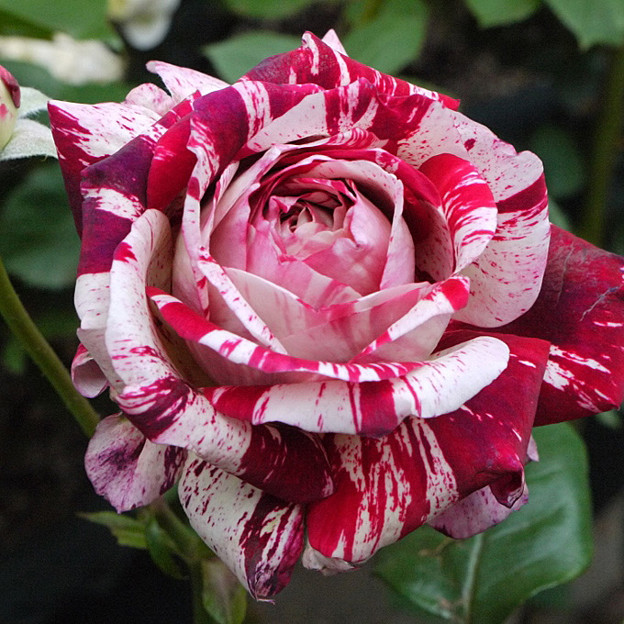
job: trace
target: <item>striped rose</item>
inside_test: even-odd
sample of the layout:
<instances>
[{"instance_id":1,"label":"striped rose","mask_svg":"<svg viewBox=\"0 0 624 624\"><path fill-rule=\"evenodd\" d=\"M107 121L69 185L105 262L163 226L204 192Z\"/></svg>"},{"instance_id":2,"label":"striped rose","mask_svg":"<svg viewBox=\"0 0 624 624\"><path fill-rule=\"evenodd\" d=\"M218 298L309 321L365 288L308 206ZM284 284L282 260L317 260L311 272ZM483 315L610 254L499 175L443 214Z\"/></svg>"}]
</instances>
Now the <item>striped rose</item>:
<instances>
[{"instance_id":1,"label":"striped rose","mask_svg":"<svg viewBox=\"0 0 624 624\"><path fill-rule=\"evenodd\" d=\"M94 486L119 512L148 504L177 482L181 503L193 527L256 598L268 598L283 588L302 553L304 566L332 571L353 567L426 522L454 537L470 536L501 520L527 500L523 466L537 454L530 437L533 426L585 416L620 404L624 385L622 261L549 224L542 166L535 154L517 151L457 111L456 100L384 75L347 57L332 31L322 41L307 33L300 49L268 59L232 85L197 72L156 61L147 66L165 82L167 93L151 83L139 86L121 103L90 105L55 102L49 106L53 131L82 246L76 289L80 345L72 368L76 385L88 397L108 388L120 411L102 420L89 446L85 466Z\"/></svg>"}]
</instances>

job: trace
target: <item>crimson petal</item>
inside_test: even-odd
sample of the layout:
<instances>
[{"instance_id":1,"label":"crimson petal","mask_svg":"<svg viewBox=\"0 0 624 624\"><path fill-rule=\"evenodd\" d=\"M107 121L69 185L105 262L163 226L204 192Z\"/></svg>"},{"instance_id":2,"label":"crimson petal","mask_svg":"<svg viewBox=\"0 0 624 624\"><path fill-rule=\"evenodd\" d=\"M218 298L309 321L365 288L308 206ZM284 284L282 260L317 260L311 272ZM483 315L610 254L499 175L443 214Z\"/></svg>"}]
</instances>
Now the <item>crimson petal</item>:
<instances>
[{"instance_id":1,"label":"crimson petal","mask_svg":"<svg viewBox=\"0 0 624 624\"><path fill-rule=\"evenodd\" d=\"M527 313L509 325L502 327L501 331L541 338L551 342L550 355L541 391L536 420L537 426L570 420L601 412L619 406L624 398L624 259L600 249L552 225L550 252L542 287L537 301Z\"/></svg>"}]
</instances>

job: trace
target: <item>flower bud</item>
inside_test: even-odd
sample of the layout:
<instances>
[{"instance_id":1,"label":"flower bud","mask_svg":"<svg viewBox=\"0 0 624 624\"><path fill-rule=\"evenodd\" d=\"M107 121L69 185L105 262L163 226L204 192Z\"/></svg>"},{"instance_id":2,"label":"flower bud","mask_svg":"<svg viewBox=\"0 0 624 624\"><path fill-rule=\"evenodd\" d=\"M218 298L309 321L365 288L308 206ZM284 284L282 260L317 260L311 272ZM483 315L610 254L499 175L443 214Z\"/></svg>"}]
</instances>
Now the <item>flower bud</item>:
<instances>
[{"instance_id":1,"label":"flower bud","mask_svg":"<svg viewBox=\"0 0 624 624\"><path fill-rule=\"evenodd\" d=\"M0 149L4 148L11 138L17 117L17 110L20 104L20 88L14 76L0 65Z\"/></svg>"}]
</instances>

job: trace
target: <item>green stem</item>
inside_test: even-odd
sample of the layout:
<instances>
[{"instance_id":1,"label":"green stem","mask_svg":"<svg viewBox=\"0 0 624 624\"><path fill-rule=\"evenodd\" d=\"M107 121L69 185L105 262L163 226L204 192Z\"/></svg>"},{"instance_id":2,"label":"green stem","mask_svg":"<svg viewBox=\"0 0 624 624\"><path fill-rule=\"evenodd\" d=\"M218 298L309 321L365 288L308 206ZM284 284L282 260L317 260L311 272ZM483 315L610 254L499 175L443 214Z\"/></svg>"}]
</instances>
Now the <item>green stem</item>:
<instances>
[{"instance_id":1,"label":"green stem","mask_svg":"<svg viewBox=\"0 0 624 624\"><path fill-rule=\"evenodd\" d=\"M203 579L200 560L189 564L192 595L193 624L215 624L214 620L206 611L203 605Z\"/></svg>"},{"instance_id":2,"label":"green stem","mask_svg":"<svg viewBox=\"0 0 624 624\"><path fill-rule=\"evenodd\" d=\"M0 314L4 319L23 347L50 382L85 434L91 438L100 419L86 399L77 392L66 368L29 316L12 285L3 263L0 258Z\"/></svg>"},{"instance_id":3,"label":"green stem","mask_svg":"<svg viewBox=\"0 0 624 624\"><path fill-rule=\"evenodd\" d=\"M605 231L605 214L609 190L618 149L618 145L624 117L624 45L613 50L603 100L603 105L597 120L590 171L590 180L583 217L579 227L579 235L598 246L602 244Z\"/></svg>"},{"instance_id":4,"label":"green stem","mask_svg":"<svg viewBox=\"0 0 624 624\"><path fill-rule=\"evenodd\" d=\"M159 524L171 538L175 544L180 554L188 561L198 560L206 554L207 549L201 540L193 530L184 522L179 517L171 508L164 498L159 498L149 505Z\"/></svg>"},{"instance_id":5,"label":"green stem","mask_svg":"<svg viewBox=\"0 0 624 624\"><path fill-rule=\"evenodd\" d=\"M201 540L191 528L177 516L163 497L153 502L149 507L160 525L171 538L188 566L191 584L192 596L193 624L215 624L214 620L206 611L203 605L203 589L202 561L210 552Z\"/></svg>"}]
</instances>

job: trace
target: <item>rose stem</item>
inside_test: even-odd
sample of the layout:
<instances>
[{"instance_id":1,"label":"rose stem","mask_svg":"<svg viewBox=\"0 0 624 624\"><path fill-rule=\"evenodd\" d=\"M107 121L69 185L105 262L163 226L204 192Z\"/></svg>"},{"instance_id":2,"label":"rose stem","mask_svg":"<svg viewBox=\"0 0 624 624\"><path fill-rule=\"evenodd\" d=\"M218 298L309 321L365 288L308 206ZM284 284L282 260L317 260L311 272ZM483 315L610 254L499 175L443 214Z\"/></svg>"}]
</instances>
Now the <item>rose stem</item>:
<instances>
[{"instance_id":1,"label":"rose stem","mask_svg":"<svg viewBox=\"0 0 624 624\"><path fill-rule=\"evenodd\" d=\"M589 186L587 194L585 208L579 227L579 235L595 245L602 245L605 231L605 212L612 175L618 149L618 144L624 116L624 45L612 50L609 72L603 97L603 106L599 113L596 125L595 138L590 166Z\"/></svg>"},{"instance_id":2,"label":"rose stem","mask_svg":"<svg viewBox=\"0 0 624 624\"><path fill-rule=\"evenodd\" d=\"M86 435L91 438L100 419L86 398L78 393L74 386L67 370L57 355L38 329L23 306L10 280L0 257L0 313L22 346L49 381Z\"/></svg>"},{"instance_id":3,"label":"rose stem","mask_svg":"<svg viewBox=\"0 0 624 624\"><path fill-rule=\"evenodd\" d=\"M192 592L193 624L215 624L213 619L205 610L203 604L203 580L201 564L203 558L213 555L193 530L180 520L170 507L165 499L161 497L150 505L150 509L160 525L172 539L188 566Z\"/></svg>"}]
</instances>

